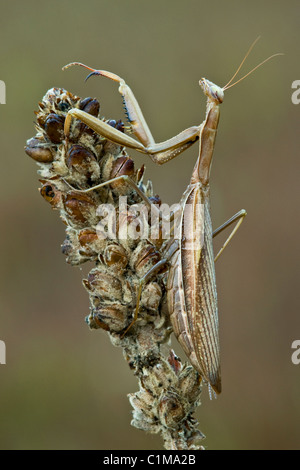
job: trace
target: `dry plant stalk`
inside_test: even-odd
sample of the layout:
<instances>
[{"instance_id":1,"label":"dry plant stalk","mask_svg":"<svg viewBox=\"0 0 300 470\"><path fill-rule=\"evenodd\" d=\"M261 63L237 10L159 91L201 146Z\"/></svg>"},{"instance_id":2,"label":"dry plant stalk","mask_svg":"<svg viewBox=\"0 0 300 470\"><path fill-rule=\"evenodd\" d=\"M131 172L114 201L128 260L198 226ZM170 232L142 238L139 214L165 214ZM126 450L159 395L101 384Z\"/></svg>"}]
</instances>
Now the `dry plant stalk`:
<instances>
[{"instance_id":1,"label":"dry plant stalk","mask_svg":"<svg viewBox=\"0 0 300 470\"><path fill-rule=\"evenodd\" d=\"M126 238L102 238L96 228L101 218L97 209L102 204L113 204L117 214L117 234L122 233L122 226L132 225L136 216L129 211L133 204L145 204L140 196L127 184L119 181L87 193L77 192L126 174L132 179L151 202L160 205L160 198L153 194L152 182L143 183L144 166L136 170L133 162L124 148L104 139L82 123L74 120L71 126L69 139L65 139L64 130L65 117L69 109L76 108L100 118L100 105L96 99L88 98L82 99L63 89L52 88L45 95L37 113L37 134L27 142L26 153L38 163L41 186L40 193L60 215L66 226L66 238L61 248L68 263L75 266L91 260L94 266L83 283L88 292L90 300L90 313L86 320L91 329L102 329L107 331L113 345L122 347L125 359L139 380L139 391L128 396L133 409L133 426L151 433L161 433L165 448L171 450L196 450L203 449L199 442L205 437L197 428L198 424L193 415L200 402L201 386L201 376L192 366L182 363L172 350L166 358L160 346L169 342L172 331L166 298L166 282L168 267L162 272L157 274L144 286L141 298L138 321L124 334L131 321L136 307L139 280L162 259L162 250L149 239L137 239L129 234ZM122 121L104 120L118 130L125 131ZM119 196L127 196L127 208L119 209Z\"/></svg>"}]
</instances>

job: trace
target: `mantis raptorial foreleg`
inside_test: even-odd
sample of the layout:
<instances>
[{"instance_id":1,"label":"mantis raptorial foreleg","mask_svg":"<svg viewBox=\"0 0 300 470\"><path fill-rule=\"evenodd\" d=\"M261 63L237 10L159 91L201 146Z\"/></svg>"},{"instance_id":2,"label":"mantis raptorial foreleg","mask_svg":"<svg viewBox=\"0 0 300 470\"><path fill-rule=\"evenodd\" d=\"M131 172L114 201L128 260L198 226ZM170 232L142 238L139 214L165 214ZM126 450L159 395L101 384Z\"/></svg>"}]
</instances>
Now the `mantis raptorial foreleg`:
<instances>
[{"instance_id":1,"label":"mantis raptorial foreleg","mask_svg":"<svg viewBox=\"0 0 300 470\"><path fill-rule=\"evenodd\" d=\"M161 164L165 163L177 156L189 147L199 139L200 130L200 126L195 126L188 128L172 138L160 143L155 142L138 103L132 91L122 78L110 72L100 70L96 70L79 63L75 62L64 67L64 69L72 65L80 65L92 71L87 78L92 75L100 75L111 79L119 83L119 91L123 99L126 112L133 134L137 137L138 141L114 128L101 120L83 111L76 108L69 110L65 122L65 134L68 139L72 118L77 118L100 135L113 142L136 150L146 154L156 163Z\"/></svg>"}]
</instances>

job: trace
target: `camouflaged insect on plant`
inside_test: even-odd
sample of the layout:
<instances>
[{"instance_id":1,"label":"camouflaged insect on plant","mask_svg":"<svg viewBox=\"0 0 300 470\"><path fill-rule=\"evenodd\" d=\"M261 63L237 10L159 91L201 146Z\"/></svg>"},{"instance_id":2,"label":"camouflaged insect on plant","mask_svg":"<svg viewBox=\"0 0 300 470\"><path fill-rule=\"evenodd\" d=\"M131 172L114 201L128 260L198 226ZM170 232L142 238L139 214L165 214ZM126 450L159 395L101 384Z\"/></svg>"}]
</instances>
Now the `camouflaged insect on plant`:
<instances>
[{"instance_id":1,"label":"camouflaged insect on plant","mask_svg":"<svg viewBox=\"0 0 300 470\"><path fill-rule=\"evenodd\" d=\"M144 287L141 295L138 321L124 334L131 322L137 301L137 294L141 278L163 257L158 242L129 236L125 238L105 238L100 236L97 228L101 218L98 209L102 204L111 204L116 210L118 227L117 234L122 233L122 225L127 226L136 216L130 212L130 207L143 201L131 186L118 181L88 193L79 192L122 175L127 175L134 181L149 200L159 205L159 197L154 195L151 182L143 183L144 167L135 170L134 161L129 157L124 148L103 138L79 121L73 119L68 140L64 134L64 120L69 109L76 108L85 111L93 116L100 117L100 105L96 99L88 98L82 99L63 89L52 88L45 95L36 114L36 136L27 141L26 153L38 163L41 186L40 192L43 197L59 214L66 226L66 238L61 248L69 264L76 266L90 260L94 265L83 283L88 292L90 301L90 312L86 319L90 329L102 329L107 331L113 344L122 347L125 358L139 381L140 390L128 396L134 409L132 424L136 427L152 433L161 433L166 449L201 449L199 442L203 437L192 414L200 403L201 381L199 373L189 365L183 364L173 351L164 356L160 345L168 342L172 331L167 308L165 283L168 268L154 275ZM124 132L124 124L120 121L105 120L112 126ZM119 196L127 196L127 207L119 208Z\"/></svg>"}]
</instances>

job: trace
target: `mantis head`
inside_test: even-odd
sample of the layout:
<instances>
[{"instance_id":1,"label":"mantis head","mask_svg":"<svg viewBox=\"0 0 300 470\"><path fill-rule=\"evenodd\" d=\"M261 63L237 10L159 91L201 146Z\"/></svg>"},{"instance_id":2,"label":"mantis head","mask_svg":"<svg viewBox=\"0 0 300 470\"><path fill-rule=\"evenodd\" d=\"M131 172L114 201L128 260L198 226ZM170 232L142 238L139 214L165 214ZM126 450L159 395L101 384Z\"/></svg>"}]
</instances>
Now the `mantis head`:
<instances>
[{"instance_id":1,"label":"mantis head","mask_svg":"<svg viewBox=\"0 0 300 470\"><path fill-rule=\"evenodd\" d=\"M214 101L217 105L223 102L224 96L224 91L223 89L212 82L204 78L200 78L199 84L201 87L204 93L208 98L210 101Z\"/></svg>"}]
</instances>

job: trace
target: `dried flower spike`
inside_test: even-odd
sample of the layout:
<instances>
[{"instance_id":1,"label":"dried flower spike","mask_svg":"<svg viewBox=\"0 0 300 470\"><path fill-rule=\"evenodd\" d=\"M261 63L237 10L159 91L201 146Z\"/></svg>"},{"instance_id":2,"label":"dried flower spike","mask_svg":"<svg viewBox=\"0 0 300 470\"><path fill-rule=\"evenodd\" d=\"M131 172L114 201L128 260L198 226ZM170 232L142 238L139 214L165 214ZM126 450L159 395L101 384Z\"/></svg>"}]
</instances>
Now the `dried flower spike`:
<instances>
[{"instance_id":1,"label":"dried flower spike","mask_svg":"<svg viewBox=\"0 0 300 470\"><path fill-rule=\"evenodd\" d=\"M172 352L165 358L161 345L168 342L172 331L166 300L166 267L153 275L143 288L140 302L138 319L129 331L124 335L133 318L141 279L162 258L161 243L147 239L135 239L132 232L126 237L117 236L113 238L98 236L101 219L98 208L103 204L109 204L117 211L117 235L121 235L128 221L134 222L136 217L130 210L135 204L145 204L144 199L129 185L119 181L90 192L81 192L119 176L126 175L138 186L142 194L157 205L161 204L159 196L153 194L151 182L143 183L144 167L137 169L123 147L107 140L80 122L73 120L67 139L63 132L66 115L69 109L82 110L101 119L99 101L91 98L80 99L64 89L52 88L45 95L36 114L36 136L28 140L25 152L38 163L41 184L40 193L53 209L57 210L66 226L66 238L61 247L68 263L76 266L91 260L93 267L83 283L89 295L91 309L85 320L91 329L102 329L108 333L113 344L122 347L125 359L139 381L139 391L128 396L133 407L132 425L149 432L162 434L166 449L201 449L200 441L205 437L198 430L193 414L200 403L201 383L200 375L192 367L181 363L180 359ZM113 128L124 131L123 122L114 120L105 120ZM119 196L127 197L127 204L123 211L119 208Z\"/></svg>"}]
</instances>

